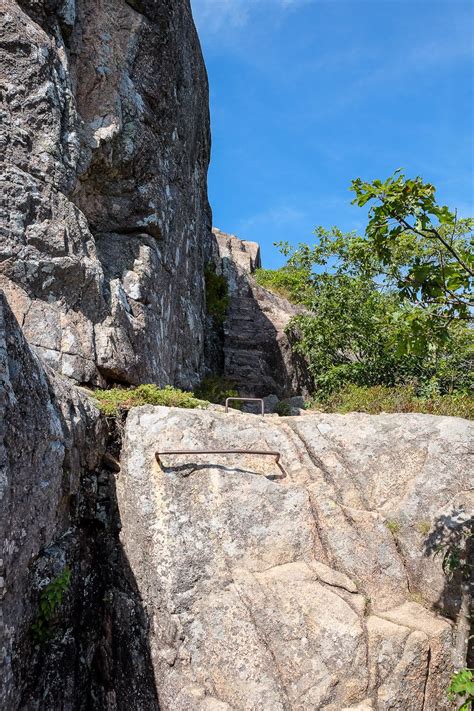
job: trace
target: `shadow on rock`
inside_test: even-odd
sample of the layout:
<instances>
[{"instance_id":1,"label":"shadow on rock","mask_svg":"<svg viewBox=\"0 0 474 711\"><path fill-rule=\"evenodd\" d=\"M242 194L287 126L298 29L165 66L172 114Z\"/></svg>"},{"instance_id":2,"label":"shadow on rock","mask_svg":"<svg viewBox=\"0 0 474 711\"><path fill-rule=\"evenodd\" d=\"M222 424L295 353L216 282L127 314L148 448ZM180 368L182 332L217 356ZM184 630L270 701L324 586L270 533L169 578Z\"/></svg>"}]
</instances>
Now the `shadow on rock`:
<instances>
[{"instance_id":1,"label":"shadow on rock","mask_svg":"<svg viewBox=\"0 0 474 711\"><path fill-rule=\"evenodd\" d=\"M425 556L440 556L442 560L442 565L446 578L445 587L435 606L439 611L457 622L457 632L458 640L456 646L460 666L466 662L467 666L472 667L474 663L474 623L473 614L474 570L474 517L469 515L463 508L454 508L449 514L443 514L436 519L434 527L425 542Z\"/></svg>"},{"instance_id":2,"label":"shadow on rock","mask_svg":"<svg viewBox=\"0 0 474 711\"><path fill-rule=\"evenodd\" d=\"M38 561L54 576L54 559L66 562L71 571L71 585L58 612L51 635L41 642L25 640L20 672L22 695L21 709L65 709L72 711L130 711L160 711L149 644L149 622L134 575L119 538L121 525L116 493L116 474L103 466L108 460L104 457L98 471L83 471L79 492L69 498L71 527L39 554Z\"/></svg>"},{"instance_id":3,"label":"shadow on rock","mask_svg":"<svg viewBox=\"0 0 474 711\"><path fill-rule=\"evenodd\" d=\"M189 464L165 466L161 463L160 465L163 473L169 475L179 473L183 478L187 477L196 472L216 469L225 473L234 474L249 474L255 476L261 476L271 481L276 481L285 478L287 474L279 463L274 464L279 468L282 473L280 474L266 474L253 470L216 464Z\"/></svg>"}]
</instances>

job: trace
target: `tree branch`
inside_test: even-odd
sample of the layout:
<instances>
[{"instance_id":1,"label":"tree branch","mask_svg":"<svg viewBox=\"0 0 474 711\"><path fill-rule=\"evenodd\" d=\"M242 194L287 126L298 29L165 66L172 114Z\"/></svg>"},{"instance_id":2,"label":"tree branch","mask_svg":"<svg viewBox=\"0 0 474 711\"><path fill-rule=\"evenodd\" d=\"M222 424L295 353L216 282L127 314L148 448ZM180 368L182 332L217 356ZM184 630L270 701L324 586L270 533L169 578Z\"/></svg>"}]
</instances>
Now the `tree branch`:
<instances>
[{"instance_id":1,"label":"tree branch","mask_svg":"<svg viewBox=\"0 0 474 711\"><path fill-rule=\"evenodd\" d=\"M425 232L421 232L409 224L405 218L397 217L398 222L407 229L422 237L427 237L426 232L430 233L443 244L448 251L467 273L474 277L474 272L463 260L457 253L455 249L444 239L436 229L432 228L425 230Z\"/></svg>"}]
</instances>

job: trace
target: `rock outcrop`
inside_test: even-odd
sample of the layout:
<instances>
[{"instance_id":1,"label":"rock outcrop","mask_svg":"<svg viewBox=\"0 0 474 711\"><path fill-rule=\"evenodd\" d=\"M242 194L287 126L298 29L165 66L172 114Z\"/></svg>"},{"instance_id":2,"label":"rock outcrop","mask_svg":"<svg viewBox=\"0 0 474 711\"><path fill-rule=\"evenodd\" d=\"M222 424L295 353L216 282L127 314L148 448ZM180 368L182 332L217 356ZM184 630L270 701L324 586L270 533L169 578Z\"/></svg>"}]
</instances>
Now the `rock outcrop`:
<instances>
[{"instance_id":1,"label":"rock outcrop","mask_svg":"<svg viewBox=\"0 0 474 711\"><path fill-rule=\"evenodd\" d=\"M0 292L0 537L3 545L2 558L2 689L1 706L6 709L19 708L21 683L14 679L13 673L25 648L23 641L35 619L37 609L33 604L36 567L41 567L45 578L52 577L66 566L64 551L57 545L54 557L40 553L62 538L71 525L71 506L80 489L82 475L97 468L105 441L105 433L97 411L90 405L88 398L81 398L70 386L44 371L38 358L30 351L4 298Z\"/></svg>"},{"instance_id":2,"label":"rock outcrop","mask_svg":"<svg viewBox=\"0 0 474 711\"><path fill-rule=\"evenodd\" d=\"M214 228L213 233L215 239L214 258L217 273L225 276L229 288L230 304L223 327L222 350L222 374L230 381L234 382L241 395L263 397L274 394L281 399L308 392L311 388L311 379L304 362L292 351L290 340L285 330L292 317L300 313L301 309L259 285L251 274L261 266L259 244L243 240Z\"/></svg>"},{"instance_id":3,"label":"rock outcrop","mask_svg":"<svg viewBox=\"0 0 474 711\"><path fill-rule=\"evenodd\" d=\"M30 349L0 291L0 539L2 547L0 566L0 707L5 711L27 710L158 709L147 644L147 626L145 613L131 572L117 537L120 525L116 509L114 475L104 464L107 431L104 422L88 397L46 367ZM55 605L53 591L63 594L61 602ZM54 582L63 577L63 587L54 588Z\"/></svg>"},{"instance_id":4,"label":"rock outcrop","mask_svg":"<svg viewBox=\"0 0 474 711\"><path fill-rule=\"evenodd\" d=\"M18 0L1 0L1 158L0 175L3 198L1 212L0 281L30 344L53 369L82 383L102 383L106 381L171 383L191 388L200 378L203 365L204 319L204 287L203 268L211 236L206 181L210 147L207 78L188 0Z\"/></svg>"},{"instance_id":5,"label":"rock outcrop","mask_svg":"<svg viewBox=\"0 0 474 711\"><path fill-rule=\"evenodd\" d=\"M459 579L448 584L433 549L452 512L472 511L472 426L465 420L417 415L309 415L293 419L214 412L145 407L133 410L128 417L118 492L123 544L151 619L150 645L161 710L209 709L284 710L399 709L405 711L440 711L451 707L445 691L452 668ZM195 449L261 449L281 452L280 469L274 457L248 454L162 455L158 464L155 454L158 450Z\"/></svg>"},{"instance_id":6,"label":"rock outcrop","mask_svg":"<svg viewBox=\"0 0 474 711\"><path fill-rule=\"evenodd\" d=\"M448 582L434 553L474 509L469 454L473 429L466 420L415 415L306 415L292 419L205 410L141 407L128 415L120 469L121 424L103 419L80 384L153 383L193 388L205 373L218 372L234 382L243 395L267 396L267 402L304 393L311 386L304 364L294 359L285 328L297 308L258 285L252 275L259 262L259 246L212 229L205 182L210 150L207 78L188 0L0 0L1 204L0 301L0 707L6 711L279 711L445 711L451 708L444 691L454 667L464 660L469 621L457 574ZM229 284L230 305L222 331L206 333L205 267L212 263ZM258 453L154 456L157 450L192 449L259 449ZM300 412L298 396L285 403Z\"/></svg>"}]
</instances>

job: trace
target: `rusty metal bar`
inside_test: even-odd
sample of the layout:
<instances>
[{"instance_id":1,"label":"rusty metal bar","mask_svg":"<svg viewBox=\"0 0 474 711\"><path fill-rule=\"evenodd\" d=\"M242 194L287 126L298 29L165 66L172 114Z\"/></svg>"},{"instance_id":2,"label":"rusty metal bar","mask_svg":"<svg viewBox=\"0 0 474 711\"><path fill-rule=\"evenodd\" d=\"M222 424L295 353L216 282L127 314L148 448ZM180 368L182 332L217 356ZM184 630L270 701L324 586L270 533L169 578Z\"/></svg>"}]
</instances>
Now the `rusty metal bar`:
<instances>
[{"instance_id":1,"label":"rusty metal bar","mask_svg":"<svg viewBox=\"0 0 474 711\"><path fill-rule=\"evenodd\" d=\"M158 463L161 467L161 462L160 457L164 455L177 455L200 454L234 454L257 455L267 455L275 457L275 463L282 472L284 476L286 476L286 472L280 463L280 453L276 451L262 450L234 449L228 449L224 450L218 449L209 449L205 450L197 449L187 449L183 450L164 450L159 452L155 452L155 457Z\"/></svg>"},{"instance_id":2,"label":"rusty metal bar","mask_svg":"<svg viewBox=\"0 0 474 711\"><path fill-rule=\"evenodd\" d=\"M239 401L260 402L261 404L261 413L263 417L264 415L264 401L262 398L244 397L227 397L225 403L225 411L227 414L229 407L228 403L231 401Z\"/></svg>"}]
</instances>

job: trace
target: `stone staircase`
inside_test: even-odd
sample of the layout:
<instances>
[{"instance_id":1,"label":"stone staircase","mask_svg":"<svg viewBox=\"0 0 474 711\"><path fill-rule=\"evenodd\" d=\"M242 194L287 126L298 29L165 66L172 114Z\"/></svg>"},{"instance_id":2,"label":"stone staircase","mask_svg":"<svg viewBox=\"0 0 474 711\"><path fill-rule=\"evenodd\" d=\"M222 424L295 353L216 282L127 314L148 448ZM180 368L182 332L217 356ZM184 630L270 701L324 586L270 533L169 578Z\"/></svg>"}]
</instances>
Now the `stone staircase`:
<instances>
[{"instance_id":1,"label":"stone staircase","mask_svg":"<svg viewBox=\"0 0 474 711\"><path fill-rule=\"evenodd\" d=\"M213 229L216 242L215 261L217 272L226 277L229 286L230 304L223 330L223 367L225 377L234 382L241 395L263 397L275 393L280 399L308 392L309 377L304 366L295 359L285 329L291 318L301 312L299 308L277 295L260 286L251 274L261 266L259 245Z\"/></svg>"}]
</instances>

